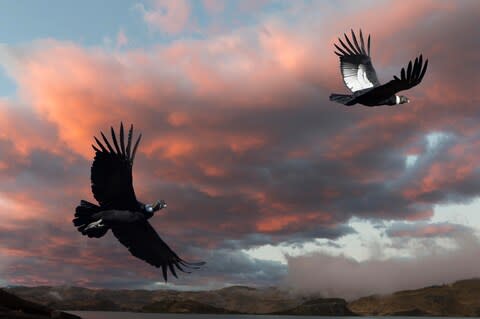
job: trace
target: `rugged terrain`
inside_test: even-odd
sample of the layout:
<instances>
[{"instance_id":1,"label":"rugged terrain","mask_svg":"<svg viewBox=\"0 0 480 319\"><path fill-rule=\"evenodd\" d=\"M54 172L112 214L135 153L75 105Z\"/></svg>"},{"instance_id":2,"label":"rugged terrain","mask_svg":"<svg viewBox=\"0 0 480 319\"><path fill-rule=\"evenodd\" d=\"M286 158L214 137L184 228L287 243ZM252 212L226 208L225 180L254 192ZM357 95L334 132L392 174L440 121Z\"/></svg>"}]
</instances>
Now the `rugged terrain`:
<instances>
[{"instance_id":1,"label":"rugged terrain","mask_svg":"<svg viewBox=\"0 0 480 319\"><path fill-rule=\"evenodd\" d=\"M390 295L364 297L349 303L349 307L352 311L361 315L373 315L377 316L394 315L427 316L452 316L456 317L469 316L480 317L480 279L471 279L456 282L452 284L446 285L426 287L421 289L396 292Z\"/></svg>"},{"instance_id":2,"label":"rugged terrain","mask_svg":"<svg viewBox=\"0 0 480 319\"><path fill-rule=\"evenodd\" d=\"M277 288L254 288L242 286L234 286L217 290L208 291L142 290L98 290L75 287L59 286L55 287L42 286L38 287L17 287L9 288L9 291L29 300L60 309L76 310L119 311L181 312L224 313L253 313L262 314L279 312L294 308L309 300L309 298L298 296Z\"/></svg>"},{"instance_id":3,"label":"rugged terrain","mask_svg":"<svg viewBox=\"0 0 480 319\"><path fill-rule=\"evenodd\" d=\"M8 291L28 300L56 309L73 310L93 310L188 313L232 313L310 315L365 315L443 316L480 316L480 279L461 280L447 285L433 286L415 290L402 291L387 295L375 295L361 298L350 302L337 298L319 298L319 296L301 296L276 288L256 288L236 286L211 291L137 290L100 290L66 286L52 287L47 286L35 287L11 287Z\"/></svg>"},{"instance_id":4,"label":"rugged terrain","mask_svg":"<svg viewBox=\"0 0 480 319\"><path fill-rule=\"evenodd\" d=\"M336 298L320 298L318 299L314 299L307 301L296 307L282 311L273 313L271 314L299 316L300 315L330 316L356 316L357 314L353 313L348 307L347 303L344 299Z\"/></svg>"},{"instance_id":5,"label":"rugged terrain","mask_svg":"<svg viewBox=\"0 0 480 319\"><path fill-rule=\"evenodd\" d=\"M80 319L80 317L70 314L55 310L40 304L25 300L15 295L0 289L0 318L6 318L13 319L17 318L34 319L45 319L49 318L64 319Z\"/></svg>"}]
</instances>

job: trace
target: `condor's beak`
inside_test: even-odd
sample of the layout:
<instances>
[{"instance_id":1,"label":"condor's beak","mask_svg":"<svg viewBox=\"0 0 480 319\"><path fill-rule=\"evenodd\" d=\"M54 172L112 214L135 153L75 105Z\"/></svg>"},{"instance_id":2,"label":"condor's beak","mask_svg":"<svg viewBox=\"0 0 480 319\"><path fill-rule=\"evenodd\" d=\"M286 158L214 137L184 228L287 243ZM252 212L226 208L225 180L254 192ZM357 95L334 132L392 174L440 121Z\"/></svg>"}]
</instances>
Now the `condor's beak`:
<instances>
[{"instance_id":1,"label":"condor's beak","mask_svg":"<svg viewBox=\"0 0 480 319\"><path fill-rule=\"evenodd\" d=\"M167 206L166 202L162 200L163 201L157 201L154 206L155 207L153 207L155 211L162 209L167 207Z\"/></svg>"}]
</instances>

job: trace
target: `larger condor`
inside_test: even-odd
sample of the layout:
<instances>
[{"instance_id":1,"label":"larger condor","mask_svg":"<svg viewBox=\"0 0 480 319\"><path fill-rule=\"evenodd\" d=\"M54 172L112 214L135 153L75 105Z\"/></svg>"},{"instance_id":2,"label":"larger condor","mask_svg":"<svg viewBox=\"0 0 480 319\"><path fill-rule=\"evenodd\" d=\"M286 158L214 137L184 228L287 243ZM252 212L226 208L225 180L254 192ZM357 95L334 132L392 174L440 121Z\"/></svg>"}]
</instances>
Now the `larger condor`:
<instances>
[{"instance_id":1,"label":"larger condor","mask_svg":"<svg viewBox=\"0 0 480 319\"><path fill-rule=\"evenodd\" d=\"M160 237L148 221L156 211L166 207L165 201L159 200L152 204L145 204L137 200L133 187L132 168L138 146L141 139L141 133L138 137L132 149L133 125L129 130L127 143L125 143L123 124L120 124L119 143L113 128L111 128L112 146L102 131L101 134L104 144L95 137L96 145L91 145L95 151L95 157L91 169L91 184L92 192L99 205L82 200L76 208L75 216L73 223L84 236L100 238L104 236L110 228L114 235L123 245L127 247L132 255L156 267L161 267L166 282L168 269L177 278L176 269L187 273L186 269L196 269L205 262L191 263L180 258Z\"/></svg>"},{"instance_id":2,"label":"larger condor","mask_svg":"<svg viewBox=\"0 0 480 319\"><path fill-rule=\"evenodd\" d=\"M411 102L406 96L395 94L401 91L407 90L417 85L422 81L428 66L428 59L424 63L422 55L416 58L414 62L410 61L406 70L402 67L400 78L394 75L394 79L382 85L379 82L370 57L370 34L368 37L366 48L361 29L359 42L352 29L352 41L344 34L346 43L339 38L339 42L341 46L334 44L336 49L335 54L340 57L340 68L344 83L349 88L352 93L351 95L341 94L330 94L330 100L349 106L356 104L360 104L368 106L395 105Z\"/></svg>"}]
</instances>

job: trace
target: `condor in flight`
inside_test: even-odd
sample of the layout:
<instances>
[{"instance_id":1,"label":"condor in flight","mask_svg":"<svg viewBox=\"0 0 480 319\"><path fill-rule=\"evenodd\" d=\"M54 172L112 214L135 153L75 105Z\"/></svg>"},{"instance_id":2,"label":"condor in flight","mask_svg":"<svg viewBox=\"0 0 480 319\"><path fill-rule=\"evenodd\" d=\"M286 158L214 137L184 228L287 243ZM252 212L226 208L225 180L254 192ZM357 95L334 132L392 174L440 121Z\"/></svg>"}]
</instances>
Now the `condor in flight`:
<instances>
[{"instance_id":1,"label":"condor in flight","mask_svg":"<svg viewBox=\"0 0 480 319\"><path fill-rule=\"evenodd\" d=\"M96 153L91 169L91 186L94 197L98 202L99 206L82 200L77 207L73 223L84 236L100 238L104 236L110 228L114 235L123 245L127 247L132 255L156 267L161 267L166 282L168 269L177 278L176 269L185 272L189 272L184 269L197 269L205 262L190 263L183 260L162 240L148 221L155 212L167 206L162 199L153 204L145 204L137 201L133 187L132 176L132 168L136 152L141 138L141 133L132 148L133 125L131 126L128 135L128 140L125 146L123 123L120 127L119 145L113 128L110 129L114 148L103 133L101 135L105 145L95 137L98 146L92 145Z\"/></svg>"},{"instance_id":2,"label":"condor in flight","mask_svg":"<svg viewBox=\"0 0 480 319\"><path fill-rule=\"evenodd\" d=\"M360 29L360 43L358 42L354 32L351 30L353 42L344 34L347 45L339 38L341 46L334 44L335 48L340 52L334 51L340 58L340 67L344 83L352 91L353 95L335 94L330 94L330 100L350 106L358 103L368 106L395 105L411 102L408 98L402 95L396 95L397 92L409 89L419 84L422 80L425 74L428 63L427 59L424 64L422 55L416 58L414 64L410 61L406 70L402 67L400 79L394 75L394 79L383 85L380 84L370 58L370 34L368 37L366 50L362 33Z\"/></svg>"}]
</instances>

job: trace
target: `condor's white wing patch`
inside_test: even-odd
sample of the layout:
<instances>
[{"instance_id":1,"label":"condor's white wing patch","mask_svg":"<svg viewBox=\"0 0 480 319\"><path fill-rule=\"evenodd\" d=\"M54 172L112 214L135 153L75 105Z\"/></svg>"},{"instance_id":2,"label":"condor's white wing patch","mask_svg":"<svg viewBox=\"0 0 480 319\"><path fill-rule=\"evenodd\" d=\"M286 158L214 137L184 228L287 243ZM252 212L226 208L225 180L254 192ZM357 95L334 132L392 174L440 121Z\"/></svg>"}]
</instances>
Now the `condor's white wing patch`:
<instances>
[{"instance_id":1,"label":"condor's white wing patch","mask_svg":"<svg viewBox=\"0 0 480 319\"><path fill-rule=\"evenodd\" d=\"M379 86L380 84L370 58L370 35L368 38L367 47L365 45L362 33L360 29L360 37L359 42L352 29L352 41L344 34L346 43L339 38L339 45L335 44L334 45L337 51L334 53L340 57L340 67L343 79L345 84L353 93L359 91Z\"/></svg>"},{"instance_id":2,"label":"condor's white wing patch","mask_svg":"<svg viewBox=\"0 0 480 319\"><path fill-rule=\"evenodd\" d=\"M341 70L344 82L347 87L353 92L354 92L374 87L376 85L369 79L367 71L369 71L365 65L361 64L355 64L349 63L345 61L341 61Z\"/></svg>"}]
</instances>

